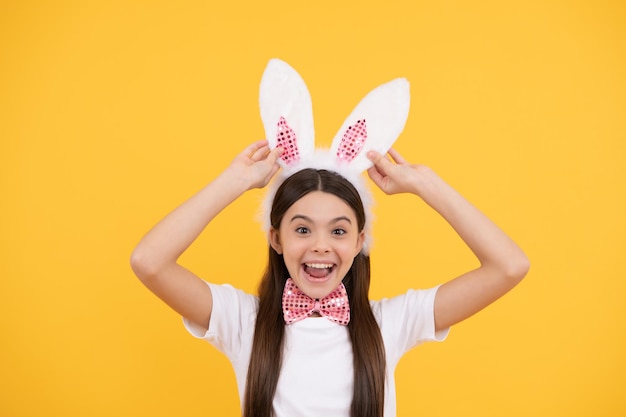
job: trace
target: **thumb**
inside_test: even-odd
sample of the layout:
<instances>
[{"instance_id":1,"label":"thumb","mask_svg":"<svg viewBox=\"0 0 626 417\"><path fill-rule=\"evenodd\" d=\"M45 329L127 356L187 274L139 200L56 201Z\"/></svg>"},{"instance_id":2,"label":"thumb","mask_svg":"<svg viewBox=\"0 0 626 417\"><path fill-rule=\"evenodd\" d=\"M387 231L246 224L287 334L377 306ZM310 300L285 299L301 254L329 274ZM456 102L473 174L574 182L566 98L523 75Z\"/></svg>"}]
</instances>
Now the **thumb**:
<instances>
[{"instance_id":1,"label":"thumb","mask_svg":"<svg viewBox=\"0 0 626 417\"><path fill-rule=\"evenodd\" d=\"M369 150L371 151L368 151L366 156L374 163L376 164L376 163L382 156L380 153L374 150Z\"/></svg>"},{"instance_id":2,"label":"thumb","mask_svg":"<svg viewBox=\"0 0 626 417\"><path fill-rule=\"evenodd\" d=\"M276 147L278 148L273 149L267 156L266 160L272 165L274 165L285 150L281 147Z\"/></svg>"},{"instance_id":3,"label":"thumb","mask_svg":"<svg viewBox=\"0 0 626 417\"><path fill-rule=\"evenodd\" d=\"M383 155L376 151L372 150L367 153L368 160L369 158L379 170L383 172L387 172L387 169L392 166L392 162Z\"/></svg>"}]
</instances>

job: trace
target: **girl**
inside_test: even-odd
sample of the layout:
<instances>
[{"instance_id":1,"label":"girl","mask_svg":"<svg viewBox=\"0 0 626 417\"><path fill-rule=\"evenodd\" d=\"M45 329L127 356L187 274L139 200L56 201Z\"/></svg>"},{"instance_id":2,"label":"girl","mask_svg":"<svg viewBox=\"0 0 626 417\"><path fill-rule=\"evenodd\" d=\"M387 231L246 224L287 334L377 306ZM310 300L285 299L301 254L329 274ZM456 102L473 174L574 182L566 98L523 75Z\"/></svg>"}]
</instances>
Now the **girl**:
<instances>
[{"instance_id":1,"label":"girl","mask_svg":"<svg viewBox=\"0 0 626 417\"><path fill-rule=\"evenodd\" d=\"M521 249L501 230L426 166L409 164L393 149L388 150L390 158L375 150L366 151L364 156L372 166L367 170L370 178L385 194L410 193L419 197L446 219L480 261L480 267L431 290L409 291L403 295L377 302L369 302L370 265L367 243L369 237L367 207L363 203L362 192L354 182L331 170L306 168L290 172L272 196L269 214L269 263L260 284L258 298L226 285L207 284L176 261L219 212L248 190L266 186L279 170L279 163L291 150L259 140L238 155L221 175L159 222L139 243L131 257L133 271L150 290L185 318L185 325L193 335L206 339L227 355L234 367L244 416L314 416L395 417L394 367L405 352L421 342L444 339L449 327L471 316L513 288L527 273L530 264Z\"/></svg>"}]
</instances>

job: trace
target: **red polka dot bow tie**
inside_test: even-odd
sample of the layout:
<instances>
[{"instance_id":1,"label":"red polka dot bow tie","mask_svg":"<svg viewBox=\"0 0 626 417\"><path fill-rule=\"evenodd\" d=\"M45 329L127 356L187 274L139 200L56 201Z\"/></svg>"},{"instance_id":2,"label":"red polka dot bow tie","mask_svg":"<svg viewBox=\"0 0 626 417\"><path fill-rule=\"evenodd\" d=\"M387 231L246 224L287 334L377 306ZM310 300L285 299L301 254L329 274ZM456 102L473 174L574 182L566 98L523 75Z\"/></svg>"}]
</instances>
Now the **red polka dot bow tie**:
<instances>
[{"instance_id":1,"label":"red polka dot bow tie","mask_svg":"<svg viewBox=\"0 0 626 417\"><path fill-rule=\"evenodd\" d=\"M347 293L345 287L342 283L333 291L322 299L313 299L306 295L297 287L292 279L288 278L284 288L282 300L283 314L286 324L290 324L308 317L315 313L319 313L322 316L340 325L347 325L350 320L350 310Z\"/></svg>"}]
</instances>

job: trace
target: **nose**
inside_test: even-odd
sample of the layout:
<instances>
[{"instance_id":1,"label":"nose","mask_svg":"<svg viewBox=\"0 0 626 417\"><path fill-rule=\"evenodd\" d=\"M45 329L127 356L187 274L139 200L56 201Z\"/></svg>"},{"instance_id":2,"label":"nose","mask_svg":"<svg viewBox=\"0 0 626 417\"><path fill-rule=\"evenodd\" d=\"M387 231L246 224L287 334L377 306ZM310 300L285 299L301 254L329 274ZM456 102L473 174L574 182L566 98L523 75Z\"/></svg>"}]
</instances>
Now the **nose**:
<instances>
[{"instance_id":1,"label":"nose","mask_svg":"<svg viewBox=\"0 0 626 417\"><path fill-rule=\"evenodd\" d=\"M312 250L313 252L320 253L326 253L330 252L330 245L327 238L321 235L317 235L313 243Z\"/></svg>"}]
</instances>

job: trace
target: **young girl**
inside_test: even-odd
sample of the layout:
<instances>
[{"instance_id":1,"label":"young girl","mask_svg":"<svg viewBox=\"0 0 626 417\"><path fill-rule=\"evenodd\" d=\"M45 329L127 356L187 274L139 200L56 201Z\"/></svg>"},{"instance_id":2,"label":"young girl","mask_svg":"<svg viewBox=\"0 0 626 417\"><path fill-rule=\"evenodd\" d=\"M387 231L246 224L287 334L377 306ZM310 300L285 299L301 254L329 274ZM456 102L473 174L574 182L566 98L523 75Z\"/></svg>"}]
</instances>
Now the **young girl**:
<instances>
[{"instance_id":1,"label":"young girl","mask_svg":"<svg viewBox=\"0 0 626 417\"><path fill-rule=\"evenodd\" d=\"M282 163L285 178L270 196L268 237L269 260L256 297L226 285L207 284L176 261L214 217L247 190L266 186L279 170L279 161L298 159L291 149L291 142L258 141L238 155L221 175L159 222L141 241L133 253L131 263L134 272L149 289L185 318L185 325L193 335L207 340L227 355L235 371L244 416L314 416L395 417L395 366L405 352L419 343L444 339L450 326L471 316L513 288L528 273L528 261L521 249L494 224L426 166L409 164L394 149L389 149L390 159L379 151L365 149L363 158L370 162L369 177L385 194L410 193L419 197L447 220L480 261L480 267L433 289L409 291L402 295L377 302L368 299L370 279L368 208L363 202L363 191L355 180L329 169L299 168L291 171Z\"/></svg>"}]
</instances>

